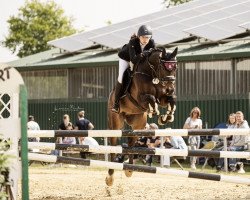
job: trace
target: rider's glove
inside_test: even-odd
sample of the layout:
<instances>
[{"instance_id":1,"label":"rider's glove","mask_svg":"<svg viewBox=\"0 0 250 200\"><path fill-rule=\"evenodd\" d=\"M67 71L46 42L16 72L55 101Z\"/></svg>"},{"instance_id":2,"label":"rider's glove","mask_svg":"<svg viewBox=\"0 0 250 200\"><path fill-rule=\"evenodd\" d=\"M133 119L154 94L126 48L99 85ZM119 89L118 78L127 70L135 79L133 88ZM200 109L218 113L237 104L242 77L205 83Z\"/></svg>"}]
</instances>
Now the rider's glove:
<instances>
[{"instance_id":1,"label":"rider's glove","mask_svg":"<svg viewBox=\"0 0 250 200\"><path fill-rule=\"evenodd\" d=\"M150 50L146 50L141 53L142 57L148 57L151 52Z\"/></svg>"}]
</instances>

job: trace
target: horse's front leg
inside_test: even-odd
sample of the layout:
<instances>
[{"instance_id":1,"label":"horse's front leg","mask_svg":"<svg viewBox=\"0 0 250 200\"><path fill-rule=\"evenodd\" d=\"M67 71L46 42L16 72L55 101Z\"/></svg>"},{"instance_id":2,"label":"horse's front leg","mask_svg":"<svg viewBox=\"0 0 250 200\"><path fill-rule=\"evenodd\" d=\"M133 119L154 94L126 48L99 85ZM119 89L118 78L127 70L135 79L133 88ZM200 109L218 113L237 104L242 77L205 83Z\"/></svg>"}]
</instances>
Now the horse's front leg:
<instances>
[{"instance_id":1,"label":"horse's front leg","mask_svg":"<svg viewBox=\"0 0 250 200\"><path fill-rule=\"evenodd\" d=\"M155 112L158 116L160 113L158 109L158 103L157 105L156 100L155 96L154 96L150 94L143 94L145 95L141 95L140 98L142 102L147 102L149 110L148 113L149 118L153 118L152 117Z\"/></svg>"},{"instance_id":2,"label":"horse's front leg","mask_svg":"<svg viewBox=\"0 0 250 200\"><path fill-rule=\"evenodd\" d=\"M161 115L158 120L158 123L162 125L166 124L168 122L173 122L174 120L174 113L176 109L176 96L174 95L172 96L167 96L166 100L167 102L167 110L165 115Z\"/></svg>"}]
</instances>

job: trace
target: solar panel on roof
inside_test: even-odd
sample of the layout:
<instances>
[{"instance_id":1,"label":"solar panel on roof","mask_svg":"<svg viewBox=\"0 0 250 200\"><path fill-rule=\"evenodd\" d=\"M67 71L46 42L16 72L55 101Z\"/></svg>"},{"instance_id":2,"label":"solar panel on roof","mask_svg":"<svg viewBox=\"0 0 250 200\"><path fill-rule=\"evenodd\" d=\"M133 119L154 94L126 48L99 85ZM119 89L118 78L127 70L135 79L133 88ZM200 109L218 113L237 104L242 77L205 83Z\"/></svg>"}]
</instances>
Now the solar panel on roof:
<instances>
[{"instance_id":1,"label":"solar panel on roof","mask_svg":"<svg viewBox=\"0 0 250 200\"><path fill-rule=\"evenodd\" d=\"M200 15L191 17L186 19L180 20L171 24L166 24L160 27L156 28L157 30L153 32L156 32L160 30L164 32L166 32L172 35L174 35L174 37L168 37L168 39L165 38L160 40L163 44L166 44L178 41L189 37L191 36L183 31L183 30L189 27L195 27L198 25L203 24L207 24L207 23L219 18L226 17L230 14L227 13L222 10L226 8L225 7L218 9L219 7L215 4L210 4L202 7L194 8L191 12L195 10L198 12L201 10L203 11L203 9L208 7L211 8L207 10L212 10L211 7L213 5L219 10L215 11L211 11L207 13L203 13ZM206 28L205 33L208 31L213 31ZM231 31L227 32L226 30L227 34L231 33ZM230 5L229 5L227 6L232 6Z\"/></svg>"},{"instance_id":2,"label":"solar panel on roof","mask_svg":"<svg viewBox=\"0 0 250 200\"><path fill-rule=\"evenodd\" d=\"M175 7L175 12L166 12L166 16L165 16L161 13L161 17L153 19L147 23L146 21L145 24L155 23L155 25L158 24L160 25L152 27L154 35L155 40L157 43L166 44L174 41L183 39L183 37L189 37L188 33L183 33L182 30L188 27L182 24L178 24L178 22L192 16L193 18L193 14L197 14L198 15L202 13L198 10L202 7L211 6L211 4L214 4L219 1L210 1L208 4L207 1L195 1L198 7L197 10L191 9L192 7L186 5L181 7ZM112 47L116 46L119 47L123 45L119 40L117 40L117 44L114 45L114 43L109 33L106 33L106 36L110 38L110 45L108 40L105 37L105 42L103 40L103 35L100 36L98 35L90 38L90 40L97 42L95 43L103 44L105 43L105 46ZM117 32L120 32L120 35L123 35L121 31L128 32L131 27L135 28L135 26L138 30L139 25L143 23L140 23L124 29L122 30L117 30ZM158 31L163 31L163 33L168 34L168 36L163 38L159 38L161 34L157 34ZM167 27L166 30L161 30L161 26L165 26L169 24L170 28ZM174 23L177 22L173 28L172 25ZM119 37L118 33L116 37ZM169 29L171 31L168 33ZM131 30L131 34L133 33ZM163 42L164 40L164 43L160 43ZM206 2L205 4L203 3Z\"/></svg>"},{"instance_id":3,"label":"solar panel on roof","mask_svg":"<svg viewBox=\"0 0 250 200\"><path fill-rule=\"evenodd\" d=\"M242 21L246 20L247 18L250 19L250 11L242 13L233 15L223 19L218 20L193 28L186 30L187 32L200 37L206 38L210 40L215 41L221 40L244 32L244 30L238 26L238 25L242 23Z\"/></svg>"},{"instance_id":4,"label":"solar panel on roof","mask_svg":"<svg viewBox=\"0 0 250 200\"><path fill-rule=\"evenodd\" d=\"M225 21L219 21L218 19L228 18L235 14L250 10L250 0L209 0L211 1L203 0L196 0L198 1L193 1L174 7L150 14L125 21L108 26L85 32L57 40L51 41L50 44L69 51L76 51L93 46L95 43L112 48L120 48L123 44L128 42L130 36L137 31L138 27L143 24L149 24L153 30L153 36L156 42L163 45L167 44L188 38L190 36L189 32L200 37L211 38L215 39L229 37L243 30L244 27L237 26L250 18L248 14L240 16L236 16ZM228 20L231 26L228 26L223 23L228 23ZM217 23L211 23L217 20Z\"/></svg>"},{"instance_id":5,"label":"solar panel on roof","mask_svg":"<svg viewBox=\"0 0 250 200\"><path fill-rule=\"evenodd\" d=\"M91 37L93 37L99 34L101 38L103 34L109 34L116 30L122 29L126 30L126 27L138 25L145 23L152 20L152 19L167 16L165 15L170 15L171 13L182 12L182 10L189 9L196 6L202 5L208 1L204 0L200 0L198 1L194 1L162 11L143 16L130 20L112 25L105 27L86 32L86 34L84 33L80 33L78 37L79 39L79 43L81 44L76 44L71 41L76 39L73 38L76 36L71 36L63 38L59 40L54 40L49 42L49 44L53 45L60 48L64 49L68 51L75 51L89 47L93 45L92 41L85 42ZM157 22L153 23L152 22L152 27L157 27ZM209 2L216 2L216 0L212 0ZM106 46L108 46L106 42ZM119 46L121 45L117 45L115 46ZM113 44L112 40L111 43Z\"/></svg>"}]
</instances>

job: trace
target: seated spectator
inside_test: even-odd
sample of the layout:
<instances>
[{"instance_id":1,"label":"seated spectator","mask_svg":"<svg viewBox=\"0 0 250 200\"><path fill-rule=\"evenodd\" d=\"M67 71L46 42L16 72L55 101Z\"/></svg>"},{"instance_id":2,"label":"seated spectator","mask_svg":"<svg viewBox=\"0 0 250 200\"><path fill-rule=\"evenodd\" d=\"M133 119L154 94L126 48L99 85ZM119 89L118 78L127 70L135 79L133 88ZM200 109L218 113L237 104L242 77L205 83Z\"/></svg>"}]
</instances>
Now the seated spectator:
<instances>
[{"instance_id":1,"label":"seated spectator","mask_svg":"<svg viewBox=\"0 0 250 200\"><path fill-rule=\"evenodd\" d=\"M135 143L135 147L145 147L143 148L147 147L147 140L148 138L144 136L140 137L139 137ZM146 164L146 156L144 155L134 155L134 158L135 160L138 159L142 160L143 164ZM147 122L146 125L144 129L147 130L149 130L149 125Z\"/></svg>"},{"instance_id":2,"label":"seated spectator","mask_svg":"<svg viewBox=\"0 0 250 200\"><path fill-rule=\"evenodd\" d=\"M231 113L230 115L229 113L228 119L226 125L228 129L232 129L236 128L236 117L235 113ZM213 135L212 140L214 141L217 143L216 148L217 152L219 149L219 151L224 149L224 146L223 137L219 136L217 136L218 138L218 140L216 141ZM215 164L217 161L217 165L216 167L217 171L219 171L223 168L224 164L224 158L221 158L217 159L213 159L216 161ZM226 137L227 141L227 147L229 147L232 142L232 140L233 136L228 136Z\"/></svg>"},{"instance_id":3,"label":"seated spectator","mask_svg":"<svg viewBox=\"0 0 250 200\"><path fill-rule=\"evenodd\" d=\"M148 148L155 148L160 146L161 140L160 142L160 137L154 136L150 137L147 138L147 143L146 143ZM146 155L146 162L150 167L153 161L153 155ZM157 125L158 124L152 123L150 124L149 125L149 130L154 130L159 129Z\"/></svg>"},{"instance_id":4,"label":"seated spectator","mask_svg":"<svg viewBox=\"0 0 250 200\"><path fill-rule=\"evenodd\" d=\"M93 138L91 137L80 137L79 140L79 144L84 145L95 146L99 146L98 142ZM90 153L88 152L80 152L80 157L84 159L86 159L88 154Z\"/></svg>"},{"instance_id":5,"label":"seated spectator","mask_svg":"<svg viewBox=\"0 0 250 200\"><path fill-rule=\"evenodd\" d=\"M228 151L244 151L244 149L247 149L247 145L250 140L249 136L243 135L233 135L232 140L229 146L228 147ZM243 164L244 163L238 162L241 160L234 158L228 158L228 167L229 171L231 171L236 172L237 170L237 166L241 166L238 169L240 169L238 172L240 173L244 173ZM236 123L234 127L232 128L249 128L248 122L245 119L244 121L244 116L242 112L241 111L237 111L235 117L236 115ZM218 163L217 166L217 171L219 171L221 170L224 163L224 158L220 158Z\"/></svg>"},{"instance_id":6,"label":"seated spectator","mask_svg":"<svg viewBox=\"0 0 250 200\"><path fill-rule=\"evenodd\" d=\"M167 136L166 138L165 136L165 140L164 144L165 148L182 149L183 149L187 150L188 148L184 140L181 136ZM163 166L166 167L170 167L170 156L168 155L164 155L163 158Z\"/></svg>"},{"instance_id":7,"label":"seated spectator","mask_svg":"<svg viewBox=\"0 0 250 200\"><path fill-rule=\"evenodd\" d=\"M232 141L229 147L228 148L229 151L244 151L244 149L247 149L247 145L249 141L250 143L250 137L246 135L233 135ZM235 128L249 128L248 122L245 120L244 119L244 115L241 111L237 111L236 114L236 124ZM239 159L233 158L229 158L228 162L229 166L229 170L232 171L236 171L236 165L238 160L239 162Z\"/></svg>"},{"instance_id":8,"label":"seated spectator","mask_svg":"<svg viewBox=\"0 0 250 200\"><path fill-rule=\"evenodd\" d=\"M74 137L64 137L64 139L62 141L63 144L76 144L76 138ZM70 121L66 127L66 130L73 130L74 128L73 129L73 125Z\"/></svg>"},{"instance_id":9,"label":"seated spectator","mask_svg":"<svg viewBox=\"0 0 250 200\"><path fill-rule=\"evenodd\" d=\"M63 116L63 120L61 124L59 124L58 129L61 130L74 130L74 125L70 122L70 118L68 114L64 114ZM74 137L67 137L61 138L63 137L58 137L55 142L55 143L72 144L76 144L76 138ZM58 156L60 155L60 151L56 149L57 150L52 150L51 153L52 155L56 155ZM61 150L61 154L62 156L62 152Z\"/></svg>"}]
</instances>

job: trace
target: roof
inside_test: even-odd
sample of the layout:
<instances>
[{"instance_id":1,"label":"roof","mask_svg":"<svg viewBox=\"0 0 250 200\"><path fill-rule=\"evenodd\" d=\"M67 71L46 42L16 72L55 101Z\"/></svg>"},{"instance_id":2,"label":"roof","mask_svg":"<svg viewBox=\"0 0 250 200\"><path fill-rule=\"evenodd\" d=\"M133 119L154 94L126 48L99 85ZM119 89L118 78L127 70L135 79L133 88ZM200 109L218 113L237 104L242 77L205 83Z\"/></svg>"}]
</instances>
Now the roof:
<instances>
[{"instance_id":1,"label":"roof","mask_svg":"<svg viewBox=\"0 0 250 200\"><path fill-rule=\"evenodd\" d=\"M70 67L86 67L97 66L118 65L118 58L116 49L111 51L98 49L87 50L82 52L74 53L75 54L62 52L59 48L55 48L50 50L20 59L16 61L9 62L8 64L20 69L17 70L26 70L30 68L35 69L67 68ZM186 43L183 45L179 45L179 52L177 56L178 61L187 61L210 60L217 60L235 58L243 58L247 57L250 58L250 37L242 38L238 40L222 44L210 44Z\"/></svg>"}]
</instances>

